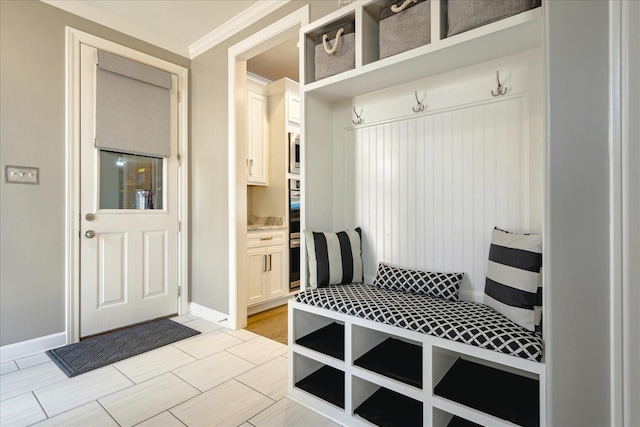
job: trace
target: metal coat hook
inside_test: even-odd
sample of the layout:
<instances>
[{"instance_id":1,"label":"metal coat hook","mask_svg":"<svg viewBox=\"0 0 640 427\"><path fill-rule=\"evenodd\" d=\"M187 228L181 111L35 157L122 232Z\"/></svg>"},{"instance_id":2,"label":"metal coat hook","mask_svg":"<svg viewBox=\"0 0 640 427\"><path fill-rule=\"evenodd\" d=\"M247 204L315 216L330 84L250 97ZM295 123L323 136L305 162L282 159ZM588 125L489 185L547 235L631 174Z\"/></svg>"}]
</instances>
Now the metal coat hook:
<instances>
[{"instance_id":1,"label":"metal coat hook","mask_svg":"<svg viewBox=\"0 0 640 427\"><path fill-rule=\"evenodd\" d=\"M499 71L496 71L496 77L498 85L496 90L491 90L491 94L495 97L507 94L507 87L502 85L499 78Z\"/></svg>"},{"instance_id":2,"label":"metal coat hook","mask_svg":"<svg viewBox=\"0 0 640 427\"><path fill-rule=\"evenodd\" d=\"M352 123L355 125L360 125L364 123L364 119L361 116L363 111L362 107L359 115L356 111L355 105L353 108L353 111L356 117L356 120L352 120Z\"/></svg>"},{"instance_id":3,"label":"metal coat hook","mask_svg":"<svg viewBox=\"0 0 640 427\"><path fill-rule=\"evenodd\" d=\"M425 110L426 106L423 102L424 98L424 96L422 100L421 101L418 97L417 92L416 90L414 93L416 100L417 104L418 105L412 108L415 113L422 112Z\"/></svg>"}]
</instances>

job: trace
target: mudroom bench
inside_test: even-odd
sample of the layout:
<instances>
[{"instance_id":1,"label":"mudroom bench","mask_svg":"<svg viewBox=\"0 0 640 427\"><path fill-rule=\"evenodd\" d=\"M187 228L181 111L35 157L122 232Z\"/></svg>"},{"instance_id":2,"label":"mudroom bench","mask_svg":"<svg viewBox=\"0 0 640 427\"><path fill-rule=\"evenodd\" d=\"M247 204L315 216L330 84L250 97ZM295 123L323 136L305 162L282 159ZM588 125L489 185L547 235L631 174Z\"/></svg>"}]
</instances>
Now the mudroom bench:
<instances>
[{"instance_id":1,"label":"mudroom bench","mask_svg":"<svg viewBox=\"0 0 640 427\"><path fill-rule=\"evenodd\" d=\"M352 426L389 425L418 426L513 426L544 426L544 405L545 375L542 337L537 333L524 330L486 305L462 301L452 301L416 294L385 289L365 284L350 284L308 289L289 302L289 397L344 425Z\"/></svg>"}]
</instances>

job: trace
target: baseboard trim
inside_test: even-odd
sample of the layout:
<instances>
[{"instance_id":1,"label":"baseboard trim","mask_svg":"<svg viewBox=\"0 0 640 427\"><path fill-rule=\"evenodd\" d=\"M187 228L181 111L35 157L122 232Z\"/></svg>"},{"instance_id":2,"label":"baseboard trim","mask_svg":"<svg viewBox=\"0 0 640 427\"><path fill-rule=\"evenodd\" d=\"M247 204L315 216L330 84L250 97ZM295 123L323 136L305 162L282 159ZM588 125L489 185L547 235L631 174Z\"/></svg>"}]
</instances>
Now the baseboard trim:
<instances>
[{"instance_id":1,"label":"baseboard trim","mask_svg":"<svg viewBox=\"0 0 640 427\"><path fill-rule=\"evenodd\" d=\"M208 308L193 302L189 303L189 313L199 317L205 320L227 326L228 320L228 314L223 313L213 309Z\"/></svg>"},{"instance_id":2,"label":"baseboard trim","mask_svg":"<svg viewBox=\"0 0 640 427\"><path fill-rule=\"evenodd\" d=\"M67 336L66 332L62 332L7 345L0 347L0 362L4 363L5 362L43 352L50 349L62 346L67 344L66 340Z\"/></svg>"}]
</instances>

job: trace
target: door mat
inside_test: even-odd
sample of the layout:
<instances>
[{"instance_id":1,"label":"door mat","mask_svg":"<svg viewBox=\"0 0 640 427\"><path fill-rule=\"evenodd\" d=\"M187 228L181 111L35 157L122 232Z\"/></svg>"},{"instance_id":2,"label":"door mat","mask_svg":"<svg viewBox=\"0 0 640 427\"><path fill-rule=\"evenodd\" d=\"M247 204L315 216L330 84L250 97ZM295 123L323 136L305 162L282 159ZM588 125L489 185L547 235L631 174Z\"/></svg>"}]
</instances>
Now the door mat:
<instances>
[{"instance_id":1,"label":"door mat","mask_svg":"<svg viewBox=\"0 0 640 427\"><path fill-rule=\"evenodd\" d=\"M46 351L47 355L63 370L69 378L140 354L196 335L200 332L168 319L159 319L151 322L88 339L62 347Z\"/></svg>"}]
</instances>

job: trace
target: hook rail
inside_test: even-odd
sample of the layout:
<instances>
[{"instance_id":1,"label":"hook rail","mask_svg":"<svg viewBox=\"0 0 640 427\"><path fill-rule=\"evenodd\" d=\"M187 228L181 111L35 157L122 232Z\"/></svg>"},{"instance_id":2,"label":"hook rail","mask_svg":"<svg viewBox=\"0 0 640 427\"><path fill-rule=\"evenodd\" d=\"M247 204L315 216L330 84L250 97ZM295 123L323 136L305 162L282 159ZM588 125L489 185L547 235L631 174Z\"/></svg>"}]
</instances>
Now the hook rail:
<instances>
[{"instance_id":1,"label":"hook rail","mask_svg":"<svg viewBox=\"0 0 640 427\"><path fill-rule=\"evenodd\" d=\"M364 123L364 118L362 118L362 114L363 110L361 107L360 113L359 115L356 111L355 105L353 108L354 115L355 113L356 119L351 122L355 125L360 125Z\"/></svg>"},{"instance_id":2,"label":"hook rail","mask_svg":"<svg viewBox=\"0 0 640 427\"><path fill-rule=\"evenodd\" d=\"M492 89L491 94L495 97L499 96L504 95L507 93L507 87L502 85L500 81L499 75L499 71L496 71L496 77L498 86L497 87L495 91L493 90Z\"/></svg>"},{"instance_id":3,"label":"hook rail","mask_svg":"<svg viewBox=\"0 0 640 427\"><path fill-rule=\"evenodd\" d=\"M416 106L412 108L415 113L422 112L425 110L426 106L424 103L423 105L424 97L421 101L418 97L417 91L414 92L414 93L417 104Z\"/></svg>"}]
</instances>

